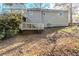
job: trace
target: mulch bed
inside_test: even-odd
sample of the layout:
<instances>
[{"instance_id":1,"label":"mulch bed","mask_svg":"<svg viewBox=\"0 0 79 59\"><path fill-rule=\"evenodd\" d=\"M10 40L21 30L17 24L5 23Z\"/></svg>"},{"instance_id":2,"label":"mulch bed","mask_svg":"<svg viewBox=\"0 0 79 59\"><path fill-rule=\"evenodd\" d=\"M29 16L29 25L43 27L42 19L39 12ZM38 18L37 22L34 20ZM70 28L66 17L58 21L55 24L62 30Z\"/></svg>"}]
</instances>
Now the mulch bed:
<instances>
[{"instance_id":1,"label":"mulch bed","mask_svg":"<svg viewBox=\"0 0 79 59\"><path fill-rule=\"evenodd\" d=\"M18 39L14 41L18 41L17 40L19 41L20 38L21 42L23 40L27 40L23 42L25 42L25 44L17 48L7 52L8 53L4 53L3 55L14 56L79 56L79 32L78 27L66 27L66 28L57 30L57 33L56 33L54 38L56 39L56 42L49 42L48 38L46 36L50 34L55 33L56 31L52 32L54 31L50 29L50 31L49 29L50 33L48 31L40 34L29 35L25 36L27 35L21 35L19 39L19 35L18 38L15 39ZM28 40L28 44L27 42Z\"/></svg>"}]
</instances>

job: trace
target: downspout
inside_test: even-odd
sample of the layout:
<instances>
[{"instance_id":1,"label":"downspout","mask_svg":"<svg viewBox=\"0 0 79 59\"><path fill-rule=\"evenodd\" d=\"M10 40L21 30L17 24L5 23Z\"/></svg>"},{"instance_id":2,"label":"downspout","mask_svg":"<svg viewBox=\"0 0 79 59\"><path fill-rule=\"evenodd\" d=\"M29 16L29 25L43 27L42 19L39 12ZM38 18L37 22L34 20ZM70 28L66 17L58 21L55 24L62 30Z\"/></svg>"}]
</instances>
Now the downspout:
<instances>
[{"instance_id":1,"label":"downspout","mask_svg":"<svg viewBox=\"0 0 79 59\"><path fill-rule=\"evenodd\" d=\"M70 3L69 8L69 16L70 24L68 25L72 25L72 3Z\"/></svg>"},{"instance_id":2,"label":"downspout","mask_svg":"<svg viewBox=\"0 0 79 59\"><path fill-rule=\"evenodd\" d=\"M41 4L40 2L40 6L41 18L41 23L44 24L43 13L42 6L41 8Z\"/></svg>"}]
</instances>

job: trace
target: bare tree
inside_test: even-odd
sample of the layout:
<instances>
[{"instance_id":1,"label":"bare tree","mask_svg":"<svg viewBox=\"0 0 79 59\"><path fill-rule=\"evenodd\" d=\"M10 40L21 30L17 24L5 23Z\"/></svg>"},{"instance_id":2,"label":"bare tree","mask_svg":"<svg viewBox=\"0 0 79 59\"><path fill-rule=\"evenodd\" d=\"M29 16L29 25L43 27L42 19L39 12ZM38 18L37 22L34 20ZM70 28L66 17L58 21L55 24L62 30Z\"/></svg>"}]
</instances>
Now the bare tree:
<instances>
[{"instance_id":1,"label":"bare tree","mask_svg":"<svg viewBox=\"0 0 79 59\"><path fill-rule=\"evenodd\" d=\"M33 8L36 8L45 9L50 7L50 4L48 3L33 3Z\"/></svg>"},{"instance_id":2,"label":"bare tree","mask_svg":"<svg viewBox=\"0 0 79 59\"><path fill-rule=\"evenodd\" d=\"M57 9L69 9L69 4L67 3L55 3L54 8Z\"/></svg>"},{"instance_id":3,"label":"bare tree","mask_svg":"<svg viewBox=\"0 0 79 59\"><path fill-rule=\"evenodd\" d=\"M69 11L69 21L71 25L72 23L72 3L56 3L54 7L55 8L64 9Z\"/></svg>"}]
</instances>

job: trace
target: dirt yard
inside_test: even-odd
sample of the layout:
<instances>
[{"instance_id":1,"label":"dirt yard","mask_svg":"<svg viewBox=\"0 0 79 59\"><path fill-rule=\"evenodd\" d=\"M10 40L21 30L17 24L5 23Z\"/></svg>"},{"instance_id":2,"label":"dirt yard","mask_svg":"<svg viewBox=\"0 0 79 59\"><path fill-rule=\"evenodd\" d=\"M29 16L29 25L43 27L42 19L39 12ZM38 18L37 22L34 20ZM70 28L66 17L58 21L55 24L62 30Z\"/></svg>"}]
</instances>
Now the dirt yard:
<instances>
[{"instance_id":1,"label":"dirt yard","mask_svg":"<svg viewBox=\"0 0 79 59\"><path fill-rule=\"evenodd\" d=\"M25 34L18 35L12 38L2 41L0 41L0 55L5 56L5 55L8 56L68 56L72 55L75 56L75 55L79 56L79 27L75 26L71 27L65 27L53 28L49 28L47 29L41 33L27 34L27 32L23 33ZM47 37L48 34L50 34L54 33L57 32L55 35L56 42L50 41Z\"/></svg>"}]
</instances>

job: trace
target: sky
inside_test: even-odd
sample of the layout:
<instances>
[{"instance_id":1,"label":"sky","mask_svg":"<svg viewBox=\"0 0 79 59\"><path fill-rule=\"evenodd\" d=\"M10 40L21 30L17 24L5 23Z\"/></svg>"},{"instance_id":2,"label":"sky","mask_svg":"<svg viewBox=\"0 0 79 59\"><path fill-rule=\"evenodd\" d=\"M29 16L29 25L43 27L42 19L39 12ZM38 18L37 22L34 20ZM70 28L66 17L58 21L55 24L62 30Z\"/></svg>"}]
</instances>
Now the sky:
<instances>
[{"instance_id":1,"label":"sky","mask_svg":"<svg viewBox=\"0 0 79 59\"><path fill-rule=\"evenodd\" d=\"M42 3L42 4L41 8L48 9L55 9L53 8L55 4L53 3ZM38 8L36 7L40 8L40 3L36 3L36 5L33 4L35 3L26 3L28 4L25 3L26 8ZM74 8L76 5L77 8L75 9L79 10L79 3L76 3L72 4ZM3 7L1 2L0 5L0 12L4 11L3 10L2 11Z\"/></svg>"},{"instance_id":2,"label":"sky","mask_svg":"<svg viewBox=\"0 0 79 59\"><path fill-rule=\"evenodd\" d=\"M24 5L27 7L25 8L40 8L40 3L36 3L36 5L33 4L35 3L28 3ZM41 6L41 8L48 9L52 9L54 5L55 4L46 3L42 3ZM3 8L2 3L0 3L0 11L1 13Z\"/></svg>"},{"instance_id":3,"label":"sky","mask_svg":"<svg viewBox=\"0 0 79 59\"><path fill-rule=\"evenodd\" d=\"M40 3L42 4L41 8L47 8L45 9L51 8L55 5L54 4L48 3ZM27 9L28 8L31 8L35 7L33 3L30 3L26 4ZM39 7L40 7L38 3L36 3L38 8Z\"/></svg>"},{"instance_id":4,"label":"sky","mask_svg":"<svg viewBox=\"0 0 79 59\"><path fill-rule=\"evenodd\" d=\"M2 4L0 2L0 13L2 10Z\"/></svg>"}]
</instances>

